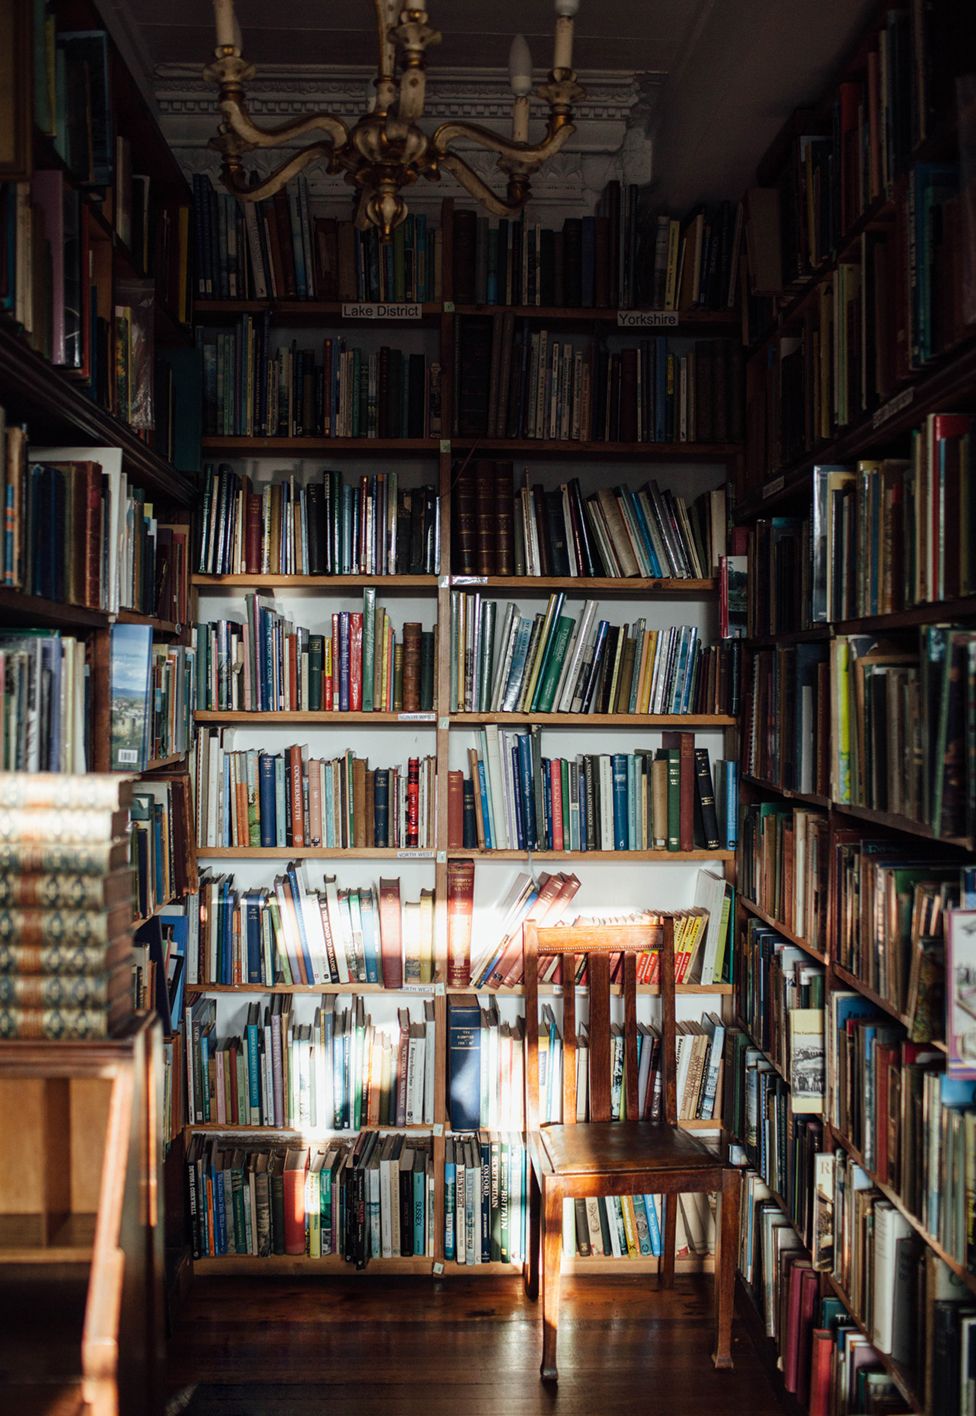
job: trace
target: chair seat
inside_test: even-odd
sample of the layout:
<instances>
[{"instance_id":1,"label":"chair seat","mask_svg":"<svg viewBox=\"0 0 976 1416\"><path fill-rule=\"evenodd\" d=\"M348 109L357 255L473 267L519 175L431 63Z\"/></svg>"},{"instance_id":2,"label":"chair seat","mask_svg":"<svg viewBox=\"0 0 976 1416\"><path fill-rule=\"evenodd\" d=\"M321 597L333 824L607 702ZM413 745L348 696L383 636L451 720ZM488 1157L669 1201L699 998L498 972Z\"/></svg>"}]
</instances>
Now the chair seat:
<instances>
[{"instance_id":1,"label":"chair seat","mask_svg":"<svg viewBox=\"0 0 976 1416\"><path fill-rule=\"evenodd\" d=\"M623 1174L649 1170L676 1171L692 1169L721 1168L722 1161L694 1135L668 1126L639 1121L544 1125L538 1133L555 1172L562 1175L594 1175Z\"/></svg>"}]
</instances>

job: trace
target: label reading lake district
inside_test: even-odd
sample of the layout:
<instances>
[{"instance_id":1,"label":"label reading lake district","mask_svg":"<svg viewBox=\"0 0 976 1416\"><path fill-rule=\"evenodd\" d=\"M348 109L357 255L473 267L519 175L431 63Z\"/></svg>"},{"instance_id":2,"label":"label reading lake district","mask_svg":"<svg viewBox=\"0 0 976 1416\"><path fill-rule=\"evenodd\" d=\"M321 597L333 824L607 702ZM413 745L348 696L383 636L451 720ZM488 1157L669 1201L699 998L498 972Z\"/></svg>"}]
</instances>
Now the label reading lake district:
<instances>
[{"instance_id":1,"label":"label reading lake district","mask_svg":"<svg viewBox=\"0 0 976 1416\"><path fill-rule=\"evenodd\" d=\"M357 302L349 303L343 302L341 309L342 317L352 319L385 319L394 320L415 319L419 320L422 316L422 307L419 303L399 302L390 303L368 302Z\"/></svg>"},{"instance_id":2,"label":"label reading lake district","mask_svg":"<svg viewBox=\"0 0 976 1416\"><path fill-rule=\"evenodd\" d=\"M626 328L672 327L678 325L679 321L678 311L652 310L617 310L617 328Z\"/></svg>"}]
</instances>

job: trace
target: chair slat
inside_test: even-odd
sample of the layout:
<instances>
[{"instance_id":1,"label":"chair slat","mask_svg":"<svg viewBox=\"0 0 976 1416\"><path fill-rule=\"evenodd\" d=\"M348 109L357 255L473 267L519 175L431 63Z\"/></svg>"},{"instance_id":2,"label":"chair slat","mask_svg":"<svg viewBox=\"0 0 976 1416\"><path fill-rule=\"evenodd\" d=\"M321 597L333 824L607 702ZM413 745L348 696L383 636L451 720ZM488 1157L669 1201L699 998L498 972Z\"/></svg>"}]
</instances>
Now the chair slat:
<instances>
[{"instance_id":1,"label":"chair slat","mask_svg":"<svg viewBox=\"0 0 976 1416\"><path fill-rule=\"evenodd\" d=\"M625 1084L626 1088L626 1116L628 1120L638 1120L638 1058L637 1035L636 970L636 953L628 952L623 955L624 1025Z\"/></svg>"},{"instance_id":2,"label":"chair slat","mask_svg":"<svg viewBox=\"0 0 976 1416\"><path fill-rule=\"evenodd\" d=\"M609 962L609 955L589 953L587 957L587 974L589 985L589 1032L590 1120L599 1122L609 1121L611 1117L610 1095L611 1089Z\"/></svg>"}]
</instances>

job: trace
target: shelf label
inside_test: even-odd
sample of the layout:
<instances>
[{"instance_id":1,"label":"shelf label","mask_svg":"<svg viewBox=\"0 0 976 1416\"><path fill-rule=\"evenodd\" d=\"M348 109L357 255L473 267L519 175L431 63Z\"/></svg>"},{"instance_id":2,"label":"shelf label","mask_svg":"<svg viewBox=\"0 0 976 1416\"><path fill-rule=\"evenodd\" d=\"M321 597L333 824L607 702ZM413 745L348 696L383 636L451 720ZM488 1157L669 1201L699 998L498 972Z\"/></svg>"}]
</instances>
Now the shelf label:
<instances>
[{"instance_id":1,"label":"shelf label","mask_svg":"<svg viewBox=\"0 0 976 1416\"><path fill-rule=\"evenodd\" d=\"M433 1123L433 1133L435 1137L441 1137L444 1133L443 1123Z\"/></svg>"},{"instance_id":2,"label":"shelf label","mask_svg":"<svg viewBox=\"0 0 976 1416\"><path fill-rule=\"evenodd\" d=\"M422 316L422 307L419 303L401 302L390 303L368 302L342 303L341 312L343 318L360 319L419 320Z\"/></svg>"},{"instance_id":3,"label":"shelf label","mask_svg":"<svg viewBox=\"0 0 976 1416\"><path fill-rule=\"evenodd\" d=\"M397 850L396 859L411 860L433 860L435 857L435 850L411 849Z\"/></svg>"},{"instance_id":4,"label":"shelf label","mask_svg":"<svg viewBox=\"0 0 976 1416\"><path fill-rule=\"evenodd\" d=\"M765 499L776 495L785 487L785 474L780 476L765 484L762 489L762 497Z\"/></svg>"},{"instance_id":5,"label":"shelf label","mask_svg":"<svg viewBox=\"0 0 976 1416\"><path fill-rule=\"evenodd\" d=\"M446 864L447 858L447 852L443 850L437 851L436 861L440 864Z\"/></svg>"},{"instance_id":6,"label":"shelf label","mask_svg":"<svg viewBox=\"0 0 976 1416\"><path fill-rule=\"evenodd\" d=\"M436 714L432 711L420 711L406 712L400 711L397 716L398 721L403 722L416 722L433 723L436 718Z\"/></svg>"},{"instance_id":7,"label":"shelf label","mask_svg":"<svg viewBox=\"0 0 976 1416\"><path fill-rule=\"evenodd\" d=\"M487 585L489 577L484 575L453 575L451 578L451 584L455 586L476 586Z\"/></svg>"},{"instance_id":8,"label":"shelf label","mask_svg":"<svg viewBox=\"0 0 976 1416\"><path fill-rule=\"evenodd\" d=\"M455 302L448 300L443 302L443 312L446 314L451 314L455 313Z\"/></svg>"},{"instance_id":9,"label":"shelf label","mask_svg":"<svg viewBox=\"0 0 976 1416\"><path fill-rule=\"evenodd\" d=\"M639 328L672 327L677 326L679 322L679 316L677 311L656 310L617 310L617 328Z\"/></svg>"},{"instance_id":10,"label":"shelf label","mask_svg":"<svg viewBox=\"0 0 976 1416\"><path fill-rule=\"evenodd\" d=\"M440 439L439 448L440 453L449 455L451 453L452 449L451 439L447 438Z\"/></svg>"},{"instance_id":11,"label":"shelf label","mask_svg":"<svg viewBox=\"0 0 976 1416\"><path fill-rule=\"evenodd\" d=\"M446 993L446 986L444 981L437 981L434 986L434 992L436 997L443 997Z\"/></svg>"},{"instance_id":12,"label":"shelf label","mask_svg":"<svg viewBox=\"0 0 976 1416\"><path fill-rule=\"evenodd\" d=\"M433 1274L438 1277L443 1275L444 1271L444 1265L440 1262L435 1262L433 1265Z\"/></svg>"},{"instance_id":13,"label":"shelf label","mask_svg":"<svg viewBox=\"0 0 976 1416\"><path fill-rule=\"evenodd\" d=\"M439 578L438 584L440 589L450 588L451 579L448 575L444 575Z\"/></svg>"},{"instance_id":14,"label":"shelf label","mask_svg":"<svg viewBox=\"0 0 976 1416\"><path fill-rule=\"evenodd\" d=\"M439 728L442 730L447 730L450 725L450 721L449 717L443 716L439 720Z\"/></svg>"},{"instance_id":15,"label":"shelf label","mask_svg":"<svg viewBox=\"0 0 976 1416\"><path fill-rule=\"evenodd\" d=\"M433 991L434 985L429 983L402 983L400 988L394 991L398 992L416 994L427 994Z\"/></svg>"},{"instance_id":16,"label":"shelf label","mask_svg":"<svg viewBox=\"0 0 976 1416\"><path fill-rule=\"evenodd\" d=\"M909 405L914 401L915 387L910 386L891 399L876 410L872 419L872 428L876 429Z\"/></svg>"}]
</instances>

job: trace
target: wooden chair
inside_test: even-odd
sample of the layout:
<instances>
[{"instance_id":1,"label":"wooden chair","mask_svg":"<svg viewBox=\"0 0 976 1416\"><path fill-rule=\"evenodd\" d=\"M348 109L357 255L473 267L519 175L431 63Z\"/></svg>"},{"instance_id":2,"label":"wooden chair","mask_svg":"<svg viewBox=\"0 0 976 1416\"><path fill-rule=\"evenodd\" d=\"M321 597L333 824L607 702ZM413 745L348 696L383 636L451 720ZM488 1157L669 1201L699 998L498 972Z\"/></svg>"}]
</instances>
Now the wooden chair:
<instances>
[{"instance_id":1,"label":"wooden chair","mask_svg":"<svg viewBox=\"0 0 976 1416\"><path fill-rule=\"evenodd\" d=\"M557 1380L556 1352L561 1273L563 1200L599 1195L666 1195L664 1214L664 1251L659 1283L666 1289L674 1283L677 1196L682 1193L718 1192L721 1206L716 1261L716 1340L712 1359L716 1368L730 1368L735 1267L739 1222L740 1175L695 1136L678 1128L675 1065L674 917L662 912L660 925L540 927L528 922L523 929L523 947L526 1006L526 1117L530 1171L529 1250L524 1272L527 1294L538 1297L541 1246L543 1317L542 1380ZM610 955L623 955L626 1114L634 1118L638 1110L636 963L638 953L659 949L662 1008L661 1077L664 1121L660 1124L637 1120L610 1122ZM574 987L564 986L563 1067L563 1123L539 1126L538 973L540 957L563 956L563 979L575 977L575 955L586 955L589 992L589 1122L576 1124L576 1020Z\"/></svg>"}]
</instances>

